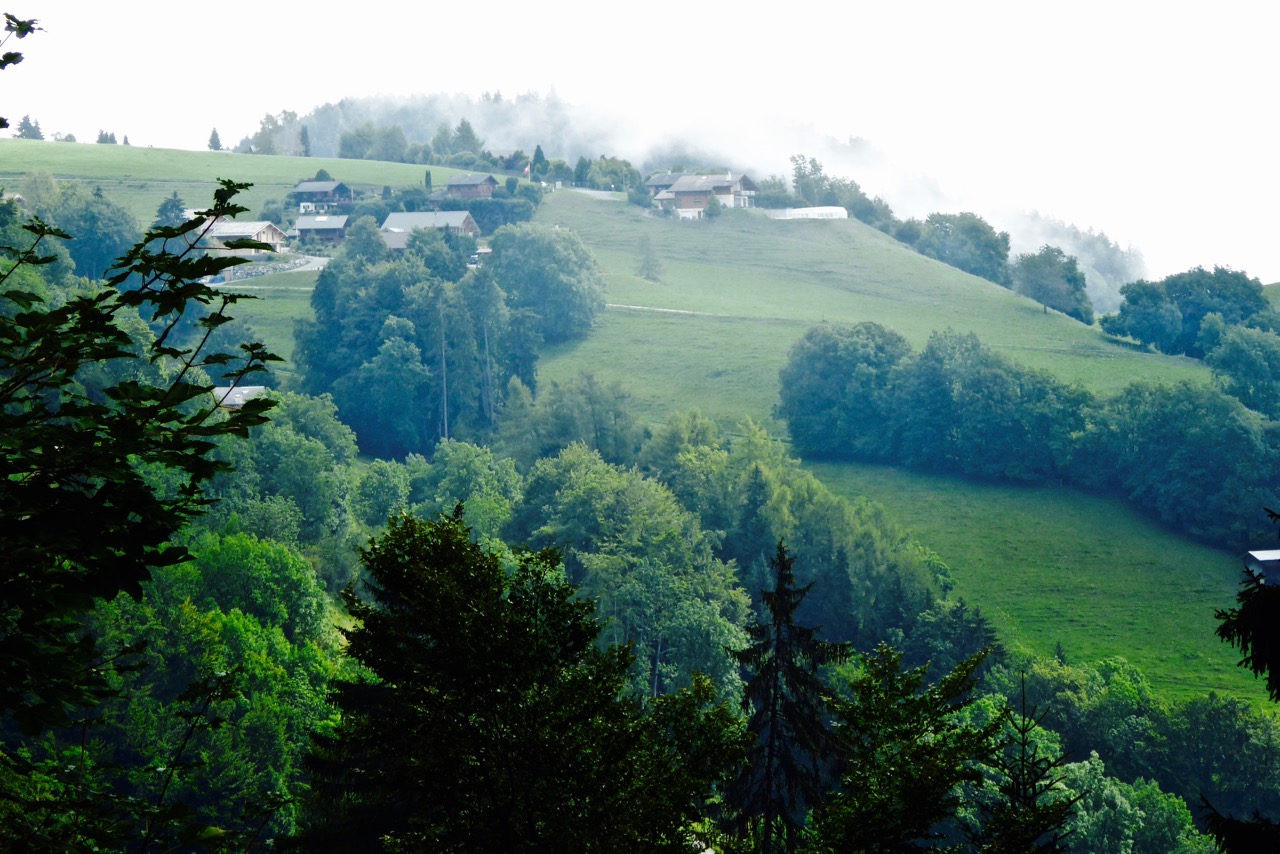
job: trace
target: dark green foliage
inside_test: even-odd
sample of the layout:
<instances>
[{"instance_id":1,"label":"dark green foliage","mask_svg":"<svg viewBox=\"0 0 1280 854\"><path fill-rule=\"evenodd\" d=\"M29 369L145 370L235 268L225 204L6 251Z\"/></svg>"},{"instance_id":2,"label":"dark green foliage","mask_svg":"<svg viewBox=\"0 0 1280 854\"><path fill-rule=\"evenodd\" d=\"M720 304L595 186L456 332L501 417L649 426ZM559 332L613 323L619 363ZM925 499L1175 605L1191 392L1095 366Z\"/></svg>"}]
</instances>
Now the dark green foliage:
<instances>
[{"instance_id":1,"label":"dark green foliage","mask_svg":"<svg viewBox=\"0 0 1280 854\"><path fill-rule=\"evenodd\" d=\"M979 477L1036 483L1062 480L1120 495L1165 523L1203 539L1238 548L1263 529L1261 518L1241 518L1237 508L1273 505L1278 462L1276 425L1213 388L1188 384L1167 387L1138 382L1107 399L1096 400L1081 388L1064 386L1045 373L1019 367L986 349L972 334L935 333L922 353L894 360L869 343L895 337L865 323L850 331L818 326L797 343L780 375L782 392L777 414L787 421L797 448L809 456L891 460L922 468ZM1270 344L1269 333L1224 326L1211 316L1205 330L1219 330L1219 351L1235 341ZM1253 389L1262 399L1267 390L1260 381ZM1234 342L1222 355L1237 354Z\"/></svg>"},{"instance_id":2,"label":"dark green foliage","mask_svg":"<svg viewBox=\"0 0 1280 854\"><path fill-rule=\"evenodd\" d=\"M486 265L507 296L511 309L528 311L535 329L547 343L559 343L580 338L587 334L604 308L603 281L596 259L573 232L526 224L501 228L491 239L492 256Z\"/></svg>"},{"instance_id":3,"label":"dark green foliage","mask_svg":"<svg viewBox=\"0 0 1280 854\"><path fill-rule=\"evenodd\" d=\"M914 244L918 252L1008 288L1010 282L1008 259L1010 248L1010 239L1007 232L997 232L984 220L976 214L967 212L958 214L931 213L922 225L920 237Z\"/></svg>"},{"instance_id":4,"label":"dark green foliage","mask_svg":"<svg viewBox=\"0 0 1280 854\"><path fill-rule=\"evenodd\" d=\"M1201 328L1200 344L1206 353L1205 361L1213 370L1220 388L1248 407L1274 420L1280 418L1280 337L1275 332L1241 326L1228 326L1220 322L1214 323L1216 315L1208 315ZM1206 341L1206 332L1214 326L1218 327L1216 340L1211 344Z\"/></svg>"},{"instance_id":5,"label":"dark green foliage","mask_svg":"<svg viewBox=\"0 0 1280 854\"><path fill-rule=\"evenodd\" d=\"M333 735L318 737L313 763L313 813L301 843L307 850L531 851L536 850L685 850L689 824L700 815L711 786L740 755L740 733L706 681L697 681L691 691L645 706L622 694L632 657L624 647L600 648L593 603L577 597L558 571L556 553L521 554L509 572L499 556L474 543L459 514L428 522L401 516L364 553L368 600L350 590L345 597L358 626L348 632L348 653L366 669L363 679L339 682L333 698L343 715Z\"/></svg>"},{"instance_id":6,"label":"dark green foliage","mask_svg":"<svg viewBox=\"0 0 1280 854\"><path fill-rule=\"evenodd\" d=\"M777 413L787 420L788 430L796 450L807 457L878 459L888 455L891 377L894 369L912 353L907 339L877 324L866 321L851 327L823 325L810 328L791 350L786 364L779 373L780 401Z\"/></svg>"},{"instance_id":7,"label":"dark green foliage","mask_svg":"<svg viewBox=\"0 0 1280 854\"><path fill-rule=\"evenodd\" d=\"M807 811L819 803L831 779L834 742L825 720L829 693L818 677L821 667L844 660L849 654L848 646L818 641L815 628L796 624L796 612L813 585L798 586L793 570L794 561L780 541L770 565L774 575L773 587L761 593L767 620L748 626L749 645L734 655L747 677L742 706L749 714L748 729L756 738L748 753L748 764L726 792L730 827L762 853L798 850Z\"/></svg>"},{"instance_id":8,"label":"dark green foliage","mask_svg":"<svg viewBox=\"0 0 1280 854\"><path fill-rule=\"evenodd\" d=\"M1246 568L1237 599L1238 607L1219 611L1214 614L1220 625L1216 629L1218 637L1240 651L1242 656L1240 663L1257 677L1265 679L1268 695L1273 702L1280 702L1280 626L1275 619L1280 612L1280 585L1266 583L1265 577Z\"/></svg>"},{"instance_id":9,"label":"dark green foliage","mask_svg":"<svg viewBox=\"0 0 1280 854\"><path fill-rule=\"evenodd\" d=\"M185 222L184 204L176 190L171 195L162 201L158 207L155 220L151 227L168 227L175 228Z\"/></svg>"},{"instance_id":10,"label":"dark green foliage","mask_svg":"<svg viewBox=\"0 0 1280 854\"><path fill-rule=\"evenodd\" d=\"M1156 347L1164 352L1201 357L1205 354L1200 343L1201 324L1209 314L1219 314L1227 325L1238 325L1259 316L1270 317L1272 313L1259 281L1241 272L1217 266L1212 272L1197 268L1169 276L1157 283L1141 281L1128 284L1120 290L1125 299L1118 313L1103 320L1103 329L1109 333L1131 337Z\"/></svg>"},{"instance_id":11,"label":"dark green foliage","mask_svg":"<svg viewBox=\"0 0 1280 854\"><path fill-rule=\"evenodd\" d=\"M901 369L894 384L892 410L893 457L914 466L984 478L997 478L1035 482L1057 474L1070 435L1081 426L1081 408L1087 393L1063 385L1048 374L1019 367L986 349L974 336L947 331L933 334L924 350Z\"/></svg>"},{"instance_id":12,"label":"dark green foliage","mask_svg":"<svg viewBox=\"0 0 1280 854\"><path fill-rule=\"evenodd\" d=\"M607 464L598 454L577 443L554 456L542 459L528 473L522 500L506 527L506 540L563 549L568 578L596 600L605 622L604 637L611 642L631 642L637 661L632 677L636 690L655 695L688 685L695 671L709 675L728 691L736 683L736 672L725 650L739 648L749 605L731 566L714 557L713 539L666 488L634 471Z\"/></svg>"},{"instance_id":13,"label":"dark green foliage","mask_svg":"<svg viewBox=\"0 0 1280 854\"><path fill-rule=\"evenodd\" d=\"M849 682L847 698L838 696L830 701L843 769L839 790L813 812L812 825L817 852L894 852L926 847L955 833L954 820L959 801L957 784L980 781L982 774L976 763L990 762L997 748L1002 719L979 726L966 722L960 713L973 701L970 695L985 652L971 657L929 687L925 687L925 667L902 671L902 654L882 645L875 652L861 657L861 672Z\"/></svg>"},{"instance_id":14,"label":"dark green foliage","mask_svg":"<svg viewBox=\"0 0 1280 854\"><path fill-rule=\"evenodd\" d=\"M103 602L137 599L152 574L181 564L189 554L171 538L210 503L201 488L227 465L213 455L219 438L242 435L263 420L270 401L255 401L232 413L217 408L202 368L240 362L232 381L240 382L274 358L259 345L244 345L238 355L213 353L207 347L208 334L230 320L227 310L238 298L199 283L239 261L201 257L190 248L215 217L244 212L232 199L245 186L223 181L208 212L177 227L155 227L113 264L103 288L50 306L38 294L11 287L3 292L6 310L0 313L0 454L6 476L0 479L0 513L5 519L0 576L0 711L5 731L5 791L20 807L4 813L6 839L60 839L48 845L109 844L145 815L149 831L179 816L166 805L164 788L148 803L121 801L95 784L82 786L66 801L54 786L63 764L41 768L28 764L12 737L41 735L56 753L51 731L88 718L120 689L120 675L139 648L134 639L100 635L86 627L87 612ZM46 265L41 242L68 235L36 221L26 227L32 243L7 250L0 284L21 282L21 269ZM188 313L201 313L194 344L177 346L170 335ZM183 694L199 707L223 696L223 686L209 683ZM196 711L186 732L208 728L203 712ZM161 331L153 338L138 318L140 312ZM188 761L181 746L169 756L172 762ZM73 767L77 776L89 773L83 759Z\"/></svg>"},{"instance_id":15,"label":"dark green foliage","mask_svg":"<svg viewBox=\"0 0 1280 854\"><path fill-rule=\"evenodd\" d=\"M392 457L428 452L440 438L476 436L493 428L499 392L510 375L532 359L511 329L502 295L488 271L467 271L465 254L474 246L470 240L430 234L413 234L405 251L387 261L388 251L370 220L361 220L350 231L341 254L322 272L311 298L316 322L298 324L296 358L309 391L331 392L344 419L354 428L366 453Z\"/></svg>"},{"instance_id":16,"label":"dark green foliage","mask_svg":"<svg viewBox=\"0 0 1280 854\"><path fill-rule=\"evenodd\" d=\"M551 457L572 444L581 443L594 450L607 462L621 466L634 462L644 437L644 430L630 409L630 398L619 383L602 385L591 374L583 374L571 382L553 383L543 388L535 403L516 412L504 413L501 418L502 426L495 443L504 456L509 456L526 469L540 459Z\"/></svg>"},{"instance_id":17,"label":"dark green foliage","mask_svg":"<svg viewBox=\"0 0 1280 854\"><path fill-rule=\"evenodd\" d=\"M1066 754L1042 752L1045 746L1036 737L1043 732L1041 725L1044 715L1026 702L1025 675L1018 709L1005 719L1005 742L989 759L988 770L995 788L995 798L978 804L979 828L970 828L967 834L978 850L994 852L1058 852L1068 833L1064 828L1085 793L1071 794L1062 790L1064 777L1061 771L1067 760Z\"/></svg>"},{"instance_id":18,"label":"dark green foliage","mask_svg":"<svg viewBox=\"0 0 1280 854\"><path fill-rule=\"evenodd\" d=\"M259 424L269 403L252 404L227 417L216 409L195 367L226 360L197 346L178 351L162 336L140 352L122 324L131 309L145 310L166 329L177 324L188 307L220 303L200 323L209 332L228 319L225 310L236 298L199 284L199 278L227 268L234 260L195 257L184 237L209 225L203 216L177 229L158 228L148 233L146 242L174 240L181 249L154 255L143 243L132 248L117 264L106 289L50 310L33 294L10 290L3 297L18 313L5 312L0 328L0 399L3 403L0 445L7 477L0 479L0 513L13 522L4 535L0 657L0 708L32 733L51 723L66 724L72 706L92 705L101 687L82 669L99 656L92 639L77 637L76 620L94 601L125 592L136 596L151 567L178 563L186 553L168 542L174 531L205 506L198 487L224 467L212 458L213 439ZM88 389L78 382L86 368L136 363L149 356L174 360L176 370L155 380L132 378ZM0 274L0 283L18 266L42 262L37 245L47 237L66 236L37 222L30 227L34 244ZM246 346L240 376L260 370L267 351ZM240 212L231 200L239 186L226 183L211 214ZM144 473L149 466L171 472L176 489L161 489ZM116 289L131 276L142 284L133 290Z\"/></svg>"},{"instance_id":19,"label":"dark green foliage","mask_svg":"<svg viewBox=\"0 0 1280 854\"><path fill-rule=\"evenodd\" d=\"M985 650L988 654L976 675L982 677L990 668L1003 662L1005 653L994 628L978 608L972 608L961 601L941 601L920 614L902 646L904 665L909 668L928 665L932 673L950 672L967 659Z\"/></svg>"},{"instance_id":20,"label":"dark green foliage","mask_svg":"<svg viewBox=\"0 0 1280 854\"><path fill-rule=\"evenodd\" d=\"M882 199L868 197L855 180L844 178L831 178L824 174L822 164L812 157L807 159L802 155L793 155L791 159L793 170L793 183L796 195L804 205L837 206L845 208L849 215L883 231L890 232L897 226L898 222L889 205ZM785 207L787 202L766 204L758 201L761 206Z\"/></svg>"},{"instance_id":21,"label":"dark green foliage","mask_svg":"<svg viewBox=\"0 0 1280 854\"><path fill-rule=\"evenodd\" d=\"M1120 312L1101 319L1102 329L1110 334L1135 339L1166 353L1175 353L1183 322L1182 314L1177 305L1168 299L1161 284L1144 281L1136 281L1123 285L1120 292L1124 299Z\"/></svg>"},{"instance_id":22,"label":"dark green foliage","mask_svg":"<svg viewBox=\"0 0 1280 854\"><path fill-rule=\"evenodd\" d=\"M1215 389L1185 383L1170 387L1137 382L1110 399L1096 402L1085 414L1086 429L1074 440L1071 471L1084 485L1113 490L1163 521L1195 536L1242 547L1266 528L1263 517L1240 516L1240 507L1276 506L1277 464L1275 426Z\"/></svg>"},{"instance_id":23,"label":"dark green foliage","mask_svg":"<svg viewBox=\"0 0 1280 854\"><path fill-rule=\"evenodd\" d=\"M1057 474L1071 432L1079 429L1084 392L1061 385L1046 374L1017 367L981 345L974 336L949 332L935 333L922 353L912 357L905 339L875 324L865 323L851 328L815 327L794 347L780 375L781 399L777 414L786 419L796 447L808 456L862 459L899 459L911 465L987 478L1037 481Z\"/></svg>"},{"instance_id":24,"label":"dark green foliage","mask_svg":"<svg viewBox=\"0 0 1280 854\"><path fill-rule=\"evenodd\" d=\"M438 203L439 210L450 211L464 210L470 213L483 234L491 235L504 226L511 226L528 222L532 219L536 209L536 203L525 197L523 188L530 185L523 185L518 198L483 198L475 199L445 198Z\"/></svg>"},{"instance_id":25,"label":"dark green foliage","mask_svg":"<svg viewBox=\"0 0 1280 854\"><path fill-rule=\"evenodd\" d=\"M1059 248L1046 245L1036 253L1019 255L1011 267L1012 286L1015 291L1041 303L1045 310L1052 308L1087 324L1093 324L1093 310L1087 294L1084 274L1080 269L1076 258L1067 255Z\"/></svg>"},{"instance_id":26,"label":"dark green foliage","mask_svg":"<svg viewBox=\"0 0 1280 854\"><path fill-rule=\"evenodd\" d=\"M52 215L54 225L76 237L67 247L79 275L94 279L106 278L113 262L139 241L142 235L137 223L128 211L107 199L99 187L90 192L83 184L69 183L64 185Z\"/></svg>"},{"instance_id":27,"label":"dark green foliage","mask_svg":"<svg viewBox=\"0 0 1280 854\"><path fill-rule=\"evenodd\" d=\"M945 589L947 569L935 555L920 547L886 516L882 508L867 501L850 502L837 497L785 453L785 447L753 423L738 425L739 436L730 444L721 440L712 423L686 414L657 429L640 454L643 469L666 484L686 507L698 509L705 530L725 532L717 556L737 563L743 585L753 592L773 585L769 564L779 539L786 539L795 558L800 584L816 583L815 592L800 605L800 621L821 627L820 638L832 641L850 641L869 646L910 631L918 615L932 606Z\"/></svg>"}]
</instances>

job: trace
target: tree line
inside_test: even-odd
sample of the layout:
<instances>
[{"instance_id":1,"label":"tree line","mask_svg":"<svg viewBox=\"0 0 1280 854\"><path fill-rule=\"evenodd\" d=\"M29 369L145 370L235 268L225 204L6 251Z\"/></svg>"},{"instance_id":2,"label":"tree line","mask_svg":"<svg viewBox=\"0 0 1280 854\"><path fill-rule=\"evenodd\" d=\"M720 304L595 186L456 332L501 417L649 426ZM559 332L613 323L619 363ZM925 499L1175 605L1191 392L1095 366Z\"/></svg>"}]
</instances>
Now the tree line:
<instances>
[{"instance_id":1,"label":"tree line","mask_svg":"<svg viewBox=\"0 0 1280 854\"><path fill-rule=\"evenodd\" d=\"M1065 482L1124 498L1158 519L1198 538L1235 548L1255 541L1269 528L1259 509L1276 505L1275 423L1212 386L1185 382L1171 386L1139 381L1112 395L1100 397L1062 383L1045 372L1023 368L990 351L973 335L936 331L918 354L902 336L877 324L866 322L850 326L826 325L812 328L795 344L781 373L779 412L798 451L808 457L886 461L972 477L1028 483ZM1256 520L1248 515L1248 508L1259 508Z\"/></svg>"}]
</instances>

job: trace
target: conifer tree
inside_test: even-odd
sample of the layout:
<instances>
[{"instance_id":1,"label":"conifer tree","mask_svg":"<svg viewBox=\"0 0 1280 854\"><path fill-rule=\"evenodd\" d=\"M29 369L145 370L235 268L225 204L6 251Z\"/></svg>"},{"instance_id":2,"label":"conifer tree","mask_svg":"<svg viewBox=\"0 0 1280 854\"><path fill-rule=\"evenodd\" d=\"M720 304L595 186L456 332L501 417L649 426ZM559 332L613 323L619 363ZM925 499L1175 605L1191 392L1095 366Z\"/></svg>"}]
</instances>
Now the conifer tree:
<instances>
[{"instance_id":1,"label":"conifer tree","mask_svg":"<svg viewBox=\"0 0 1280 854\"><path fill-rule=\"evenodd\" d=\"M208 143L209 150L218 151L222 150L222 145L218 131L215 126L212 131Z\"/></svg>"},{"instance_id":2,"label":"conifer tree","mask_svg":"<svg viewBox=\"0 0 1280 854\"><path fill-rule=\"evenodd\" d=\"M971 840L981 851L1058 852L1069 833L1063 829L1085 792L1072 795L1062 787L1063 777L1059 772L1068 760L1065 754L1047 755L1042 753L1036 735L1046 714L1027 704L1024 672L1019 710L1009 717L1008 727L1011 732L1002 751L998 751L988 765L994 773L997 796L992 802L978 804L982 828L968 833Z\"/></svg>"},{"instance_id":3,"label":"conifer tree","mask_svg":"<svg viewBox=\"0 0 1280 854\"><path fill-rule=\"evenodd\" d=\"M828 693L817 673L822 666L848 658L849 647L816 640L817 628L796 625L795 613L813 585L798 587L793 570L794 561L780 540L770 564L775 577L774 588L761 593L768 620L748 627L751 644L734 655L749 675L742 704L750 714L748 729L757 738L748 755L748 765L730 787L727 799L735 814L728 819L731 830L750 839L762 854L797 850L806 813L822 798L832 771L831 760L835 753L832 735L825 721Z\"/></svg>"},{"instance_id":4,"label":"conifer tree","mask_svg":"<svg viewBox=\"0 0 1280 854\"><path fill-rule=\"evenodd\" d=\"M971 725L958 714L971 703L974 674L988 653L984 651L964 661L933 685L924 688L927 666L902 671L902 653L883 645L861 659L861 672L849 685L849 698L830 701L843 766L839 790L814 811L811 823L815 850L823 852L894 852L914 850L945 839L959 803L957 784L982 780L978 763L989 762L997 746L996 737L1005 720L1001 715L984 726Z\"/></svg>"},{"instance_id":5,"label":"conifer tree","mask_svg":"<svg viewBox=\"0 0 1280 854\"><path fill-rule=\"evenodd\" d=\"M474 542L458 508L452 516L425 521L405 515L390 521L387 532L362 552L368 599L348 588L344 596L358 627L346 632L349 653L362 667L365 678L339 683L332 698L343 715L334 733L318 738L313 757L314 814L299 844L307 851L583 851L686 850L689 825L700 816L714 785L742 754L742 732L705 679L696 679L693 688L646 705L622 693L633 657L627 647L599 647L594 602L579 598L564 577L556 552L523 553L509 572L501 556Z\"/></svg>"}]
</instances>

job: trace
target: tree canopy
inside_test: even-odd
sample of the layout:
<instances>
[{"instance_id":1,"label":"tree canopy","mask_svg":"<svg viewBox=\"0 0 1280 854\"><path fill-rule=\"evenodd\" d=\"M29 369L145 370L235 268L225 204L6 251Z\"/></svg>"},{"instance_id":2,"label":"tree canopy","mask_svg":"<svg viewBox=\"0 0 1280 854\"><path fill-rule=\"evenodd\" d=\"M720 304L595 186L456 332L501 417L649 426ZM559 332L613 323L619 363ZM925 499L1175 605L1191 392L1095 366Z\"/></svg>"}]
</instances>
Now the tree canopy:
<instances>
[{"instance_id":1,"label":"tree canopy","mask_svg":"<svg viewBox=\"0 0 1280 854\"><path fill-rule=\"evenodd\" d=\"M459 511L430 521L401 516L361 554L368 575L361 594L349 588L344 597L358 625L347 632L348 651L368 675L336 684L334 699L343 715L333 734L319 737L312 768L318 808L302 839L308 850L683 850L691 821L740 751L741 734L704 680L688 691L646 706L624 693L631 656L626 647L597 645L600 628L591 601L578 598L559 570L556 552L520 553L509 570L501 557L473 542Z\"/></svg>"}]
</instances>

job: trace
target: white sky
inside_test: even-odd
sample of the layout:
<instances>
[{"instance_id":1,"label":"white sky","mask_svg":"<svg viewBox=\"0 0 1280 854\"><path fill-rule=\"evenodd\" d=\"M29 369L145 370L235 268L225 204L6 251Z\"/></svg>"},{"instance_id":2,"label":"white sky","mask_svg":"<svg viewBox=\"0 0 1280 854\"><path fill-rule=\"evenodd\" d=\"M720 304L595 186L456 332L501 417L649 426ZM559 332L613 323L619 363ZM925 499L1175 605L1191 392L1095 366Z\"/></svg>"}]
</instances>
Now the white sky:
<instances>
[{"instance_id":1,"label":"white sky","mask_svg":"<svg viewBox=\"0 0 1280 854\"><path fill-rule=\"evenodd\" d=\"M214 125L227 145L254 131L263 115L289 109L301 114L347 96L553 91L565 101L618 116L618 156L635 158L655 123L681 129L692 140L711 134L739 162L764 174L789 172L787 157L818 137L866 138L883 156L882 168L861 174L826 168L884 196L900 215L972 209L998 225L1011 213L1034 209L1141 249L1153 277L1201 265L1228 265L1270 282L1279 281L1280 171L1276 163L1278 2L1057 2L797 2L757 5L708 0L486 2L482 3L207 3L10 0L6 11L39 19L46 31L5 47L25 52L25 62L0 73L0 116L37 118L48 137L58 130L90 143L102 127L136 144L203 149Z\"/></svg>"}]
</instances>

